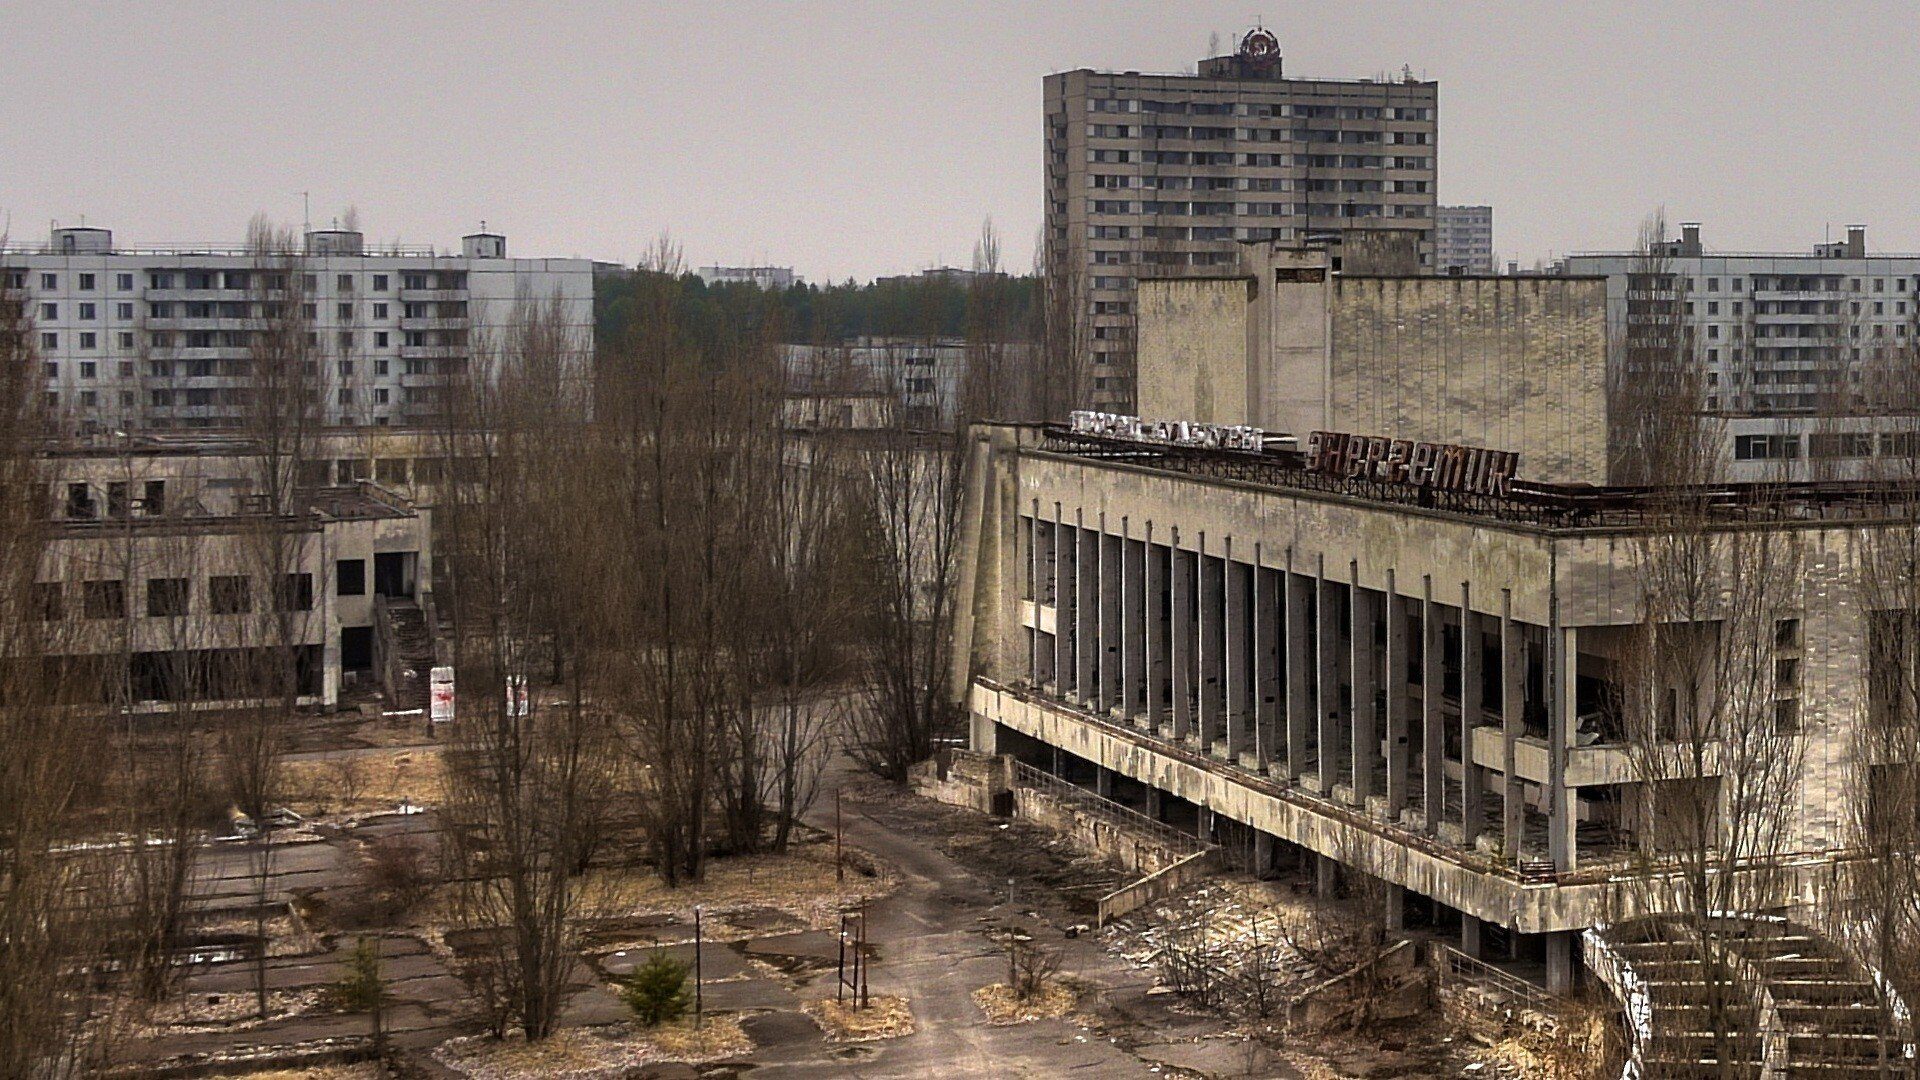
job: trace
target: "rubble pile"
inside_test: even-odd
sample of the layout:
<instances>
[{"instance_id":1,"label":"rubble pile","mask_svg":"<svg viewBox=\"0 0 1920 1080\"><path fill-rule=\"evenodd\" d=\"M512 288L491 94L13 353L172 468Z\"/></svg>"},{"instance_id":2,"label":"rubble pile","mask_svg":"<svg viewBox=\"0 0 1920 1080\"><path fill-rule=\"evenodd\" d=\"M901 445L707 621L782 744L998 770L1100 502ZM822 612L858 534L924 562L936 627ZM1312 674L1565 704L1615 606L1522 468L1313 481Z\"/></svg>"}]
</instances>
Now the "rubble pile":
<instances>
[{"instance_id":1,"label":"rubble pile","mask_svg":"<svg viewBox=\"0 0 1920 1080\"><path fill-rule=\"evenodd\" d=\"M1198 885L1115 924L1109 933L1109 946L1134 965L1157 970L1160 986L1203 1008L1225 1007L1249 1017L1269 1017L1297 992L1320 981L1325 974L1292 944L1297 916L1278 891L1254 882L1216 881Z\"/></svg>"}]
</instances>

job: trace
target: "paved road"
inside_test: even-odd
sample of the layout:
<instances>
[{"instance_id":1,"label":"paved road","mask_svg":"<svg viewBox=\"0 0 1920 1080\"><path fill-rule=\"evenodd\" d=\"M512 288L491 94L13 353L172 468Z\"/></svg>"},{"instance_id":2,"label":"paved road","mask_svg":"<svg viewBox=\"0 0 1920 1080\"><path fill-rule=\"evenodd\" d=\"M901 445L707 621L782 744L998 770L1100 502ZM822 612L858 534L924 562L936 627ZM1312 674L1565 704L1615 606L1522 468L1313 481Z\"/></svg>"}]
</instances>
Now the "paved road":
<instances>
[{"instance_id":1,"label":"paved road","mask_svg":"<svg viewBox=\"0 0 1920 1080\"><path fill-rule=\"evenodd\" d=\"M1006 953L984 931L1013 917L1032 927L1035 939L1064 949L1063 970L1111 988L1144 979L1113 959L1088 938L1071 939L1008 908L1003 894L918 837L903 833L849 801L843 821L847 840L894 865L903 879L899 889L870 910L870 938L881 952L869 978L873 993L902 995L911 1001L918 1029L912 1037L845 1047L822 1043L816 1034L798 1031L753 1055L754 1078L888 1077L1149 1076L1148 1065L1111 1042L1062 1019L1004 1027L988 1026L969 996L974 989L1006 978ZM829 789L809 817L810 824L831 830L833 792ZM832 985L830 973L815 990L816 996Z\"/></svg>"}]
</instances>

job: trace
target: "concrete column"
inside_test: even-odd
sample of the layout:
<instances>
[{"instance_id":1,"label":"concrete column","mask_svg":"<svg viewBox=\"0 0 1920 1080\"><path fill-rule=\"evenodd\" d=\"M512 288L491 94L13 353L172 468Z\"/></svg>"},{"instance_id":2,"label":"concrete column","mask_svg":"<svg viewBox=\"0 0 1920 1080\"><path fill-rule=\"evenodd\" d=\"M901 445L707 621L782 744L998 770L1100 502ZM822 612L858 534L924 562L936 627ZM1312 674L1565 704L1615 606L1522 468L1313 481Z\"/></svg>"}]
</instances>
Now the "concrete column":
<instances>
[{"instance_id":1,"label":"concrete column","mask_svg":"<svg viewBox=\"0 0 1920 1080\"><path fill-rule=\"evenodd\" d=\"M1524 788L1516 772L1516 747L1524 729L1525 653L1524 628L1512 618L1512 590L1502 590L1501 640L1502 678L1501 710L1502 714L1503 838L1506 857L1510 862L1519 860L1524 826Z\"/></svg>"},{"instance_id":2,"label":"concrete column","mask_svg":"<svg viewBox=\"0 0 1920 1080\"><path fill-rule=\"evenodd\" d=\"M1285 582L1285 573L1260 566L1261 547L1256 544L1253 575L1254 595L1253 615L1254 639L1253 740L1257 766L1262 772L1271 772L1274 762L1284 749L1279 739L1284 657L1282 642L1283 632L1280 594Z\"/></svg>"},{"instance_id":3,"label":"concrete column","mask_svg":"<svg viewBox=\"0 0 1920 1080\"><path fill-rule=\"evenodd\" d=\"M1473 959L1484 959L1482 934L1483 926L1482 920L1470 915L1463 913L1461 917L1461 950Z\"/></svg>"},{"instance_id":4,"label":"concrete column","mask_svg":"<svg viewBox=\"0 0 1920 1080\"><path fill-rule=\"evenodd\" d=\"M1029 665L1028 684L1037 688L1041 683L1041 650L1042 637L1040 611L1042 606L1040 529L1038 501L1034 499L1032 516L1027 519L1027 592L1032 601L1033 625L1029 638Z\"/></svg>"},{"instance_id":5,"label":"concrete column","mask_svg":"<svg viewBox=\"0 0 1920 1080\"><path fill-rule=\"evenodd\" d=\"M1222 563L1222 582L1224 594L1223 663L1225 674L1225 734L1228 758L1237 762L1241 753L1253 748L1249 728L1253 719L1250 696L1252 683L1250 664L1253 654L1251 639L1253 632L1250 605L1252 567L1233 558L1232 539L1226 538Z\"/></svg>"},{"instance_id":6,"label":"concrete column","mask_svg":"<svg viewBox=\"0 0 1920 1080\"><path fill-rule=\"evenodd\" d=\"M1404 931L1406 927L1405 905L1406 901L1406 891L1404 887L1390 883L1385 885L1384 893L1385 909L1383 916L1386 928L1391 931Z\"/></svg>"},{"instance_id":7,"label":"concrete column","mask_svg":"<svg viewBox=\"0 0 1920 1080\"><path fill-rule=\"evenodd\" d=\"M1481 722L1483 710L1482 636L1479 616L1472 610L1469 584L1463 582L1461 588L1460 627L1460 731L1463 787L1462 824L1463 846L1471 850L1483 828L1485 779L1484 772L1476 762L1473 750L1474 730Z\"/></svg>"},{"instance_id":8,"label":"concrete column","mask_svg":"<svg viewBox=\"0 0 1920 1080\"><path fill-rule=\"evenodd\" d=\"M1335 598L1337 584L1327 580L1323 557L1315 581L1316 632L1318 673L1316 701L1316 724L1317 792L1324 797L1331 795L1339 774L1338 762L1344 750L1343 729L1346 716L1341 698L1340 663L1341 644Z\"/></svg>"},{"instance_id":9,"label":"concrete column","mask_svg":"<svg viewBox=\"0 0 1920 1080\"><path fill-rule=\"evenodd\" d=\"M1422 718L1421 785L1424 793L1425 827L1428 835L1437 834L1445 809L1444 720L1441 710L1445 675L1444 642L1440 606L1434 603L1431 574L1423 577L1421 653L1422 687L1421 712Z\"/></svg>"},{"instance_id":10,"label":"concrete column","mask_svg":"<svg viewBox=\"0 0 1920 1080\"><path fill-rule=\"evenodd\" d=\"M1123 619L1122 562L1123 544L1121 538L1106 532L1107 523L1102 513L1098 544L1100 555L1099 688L1098 712L1108 715L1121 708L1123 687L1122 662Z\"/></svg>"},{"instance_id":11,"label":"concrete column","mask_svg":"<svg viewBox=\"0 0 1920 1080\"><path fill-rule=\"evenodd\" d=\"M992 720L978 713L969 713L969 748L975 752L991 755L998 753L997 738L998 725Z\"/></svg>"},{"instance_id":12,"label":"concrete column","mask_svg":"<svg viewBox=\"0 0 1920 1080\"><path fill-rule=\"evenodd\" d=\"M1313 580L1291 572L1292 556L1289 552L1289 569L1282 574L1284 625L1286 729L1286 777L1298 782L1306 764L1308 739L1315 723L1313 632L1310 616Z\"/></svg>"},{"instance_id":13,"label":"concrete column","mask_svg":"<svg viewBox=\"0 0 1920 1080\"><path fill-rule=\"evenodd\" d=\"M1322 900L1332 900L1337 898L1338 890L1338 865L1336 861L1324 855L1315 854L1313 858L1315 869L1315 895Z\"/></svg>"},{"instance_id":14,"label":"concrete column","mask_svg":"<svg viewBox=\"0 0 1920 1080\"><path fill-rule=\"evenodd\" d=\"M1274 849L1275 838L1265 831L1255 830L1253 834L1252 873L1256 879L1265 880L1273 877Z\"/></svg>"},{"instance_id":15,"label":"concrete column","mask_svg":"<svg viewBox=\"0 0 1920 1080\"><path fill-rule=\"evenodd\" d=\"M1105 766L1096 765L1095 791L1098 796L1108 799L1112 799L1115 773Z\"/></svg>"},{"instance_id":16,"label":"concrete column","mask_svg":"<svg viewBox=\"0 0 1920 1080\"><path fill-rule=\"evenodd\" d=\"M1146 614L1143 628L1146 660L1146 691L1145 714L1149 729L1156 731L1168 718L1165 702L1170 681L1170 624L1162 621L1169 575L1170 548L1153 542L1154 527L1148 522L1144 541Z\"/></svg>"},{"instance_id":17,"label":"concrete column","mask_svg":"<svg viewBox=\"0 0 1920 1080\"><path fill-rule=\"evenodd\" d=\"M1074 655L1075 632L1074 627L1077 576L1074 564L1077 546L1071 527L1064 522L1061 505L1055 502L1054 546L1055 595L1056 599L1054 690L1056 696L1063 700L1071 700L1075 675L1077 671Z\"/></svg>"},{"instance_id":18,"label":"concrete column","mask_svg":"<svg viewBox=\"0 0 1920 1080\"><path fill-rule=\"evenodd\" d=\"M1573 979L1573 946L1575 934L1571 931L1558 931L1545 934L1546 970L1547 989L1552 993L1565 994L1571 991Z\"/></svg>"},{"instance_id":19,"label":"concrete column","mask_svg":"<svg viewBox=\"0 0 1920 1080\"><path fill-rule=\"evenodd\" d=\"M1177 529L1172 538L1169 571L1172 607L1170 655L1172 669L1173 719L1175 739L1184 741L1193 735L1195 697L1194 676L1194 609L1196 577L1194 554L1180 549Z\"/></svg>"},{"instance_id":20,"label":"concrete column","mask_svg":"<svg viewBox=\"0 0 1920 1080\"><path fill-rule=\"evenodd\" d=\"M1386 660L1384 669L1387 778L1386 782L1387 818L1396 820L1407 807L1410 782L1409 686L1408 669L1410 664L1408 615L1405 600L1398 594L1396 573L1389 569L1385 596Z\"/></svg>"},{"instance_id":21,"label":"concrete column","mask_svg":"<svg viewBox=\"0 0 1920 1080\"><path fill-rule=\"evenodd\" d=\"M1201 550L1196 561L1199 601L1197 627L1198 633L1200 749L1211 754L1225 737L1224 711L1225 701L1224 657L1225 637L1224 559L1208 555L1205 549L1205 535L1201 534Z\"/></svg>"},{"instance_id":22,"label":"concrete column","mask_svg":"<svg viewBox=\"0 0 1920 1080\"><path fill-rule=\"evenodd\" d=\"M1082 516L1076 523L1076 596L1075 621L1076 701L1084 707L1097 708L1099 694L1098 675L1100 660L1097 635L1100 605L1099 558L1099 534L1087 526Z\"/></svg>"},{"instance_id":23,"label":"concrete column","mask_svg":"<svg viewBox=\"0 0 1920 1080\"><path fill-rule=\"evenodd\" d=\"M1197 808L1196 823L1196 837L1204 842L1212 842L1215 812L1203 805Z\"/></svg>"},{"instance_id":24,"label":"concrete column","mask_svg":"<svg viewBox=\"0 0 1920 1080\"><path fill-rule=\"evenodd\" d=\"M1146 816L1156 821L1162 820L1163 806L1163 795L1160 789L1149 784L1146 789L1145 812Z\"/></svg>"},{"instance_id":25,"label":"concrete column","mask_svg":"<svg viewBox=\"0 0 1920 1080\"><path fill-rule=\"evenodd\" d=\"M1549 716L1549 837L1550 855L1557 871L1572 871L1577 864L1577 790L1567 784L1568 755L1578 728L1577 701L1578 629L1557 626L1550 655L1553 666L1548 704Z\"/></svg>"},{"instance_id":26,"label":"concrete column","mask_svg":"<svg viewBox=\"0 0 1920 1080\"><path fill-rule=\"evenodd\" d=\"M1363 808L1374 791L1374 769L1380 758L1380 725L1377 700L1378 658L1374 634L1380 606L1378 595L1358 585L1356 563L1352 569L1350 625L1351 666L1349 678L1352 701L1352 766L1351 803Z\"/></svg>"},{"instance_id":27,"label":"concrete column","mask_svg":"<svg viewBox=\"0 0 1920 1080\"><path fill-rule=\"evenodd\" d=\"M1130 720L1145 717L1148 682L1146 668L1146 624L1149 608L1144 589L1146 553L1144 542L1128 537L1129 523L1123 519L1123 559L1122 586L1124 621L1122 636L1123 712Z\"/></svg>"}]
</instances>

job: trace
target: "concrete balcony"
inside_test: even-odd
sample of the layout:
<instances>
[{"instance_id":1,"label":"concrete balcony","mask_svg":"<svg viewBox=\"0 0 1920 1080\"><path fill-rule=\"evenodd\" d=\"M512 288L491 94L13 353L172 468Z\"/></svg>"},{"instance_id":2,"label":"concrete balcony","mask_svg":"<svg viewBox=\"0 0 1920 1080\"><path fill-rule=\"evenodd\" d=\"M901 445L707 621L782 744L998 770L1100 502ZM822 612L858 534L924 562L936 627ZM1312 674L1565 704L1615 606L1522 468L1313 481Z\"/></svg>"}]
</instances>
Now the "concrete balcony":
<instances>
[{"instance_id":1,"label":"concrete balcony","mask_svg":"<svg viewBox=\"0 0 1920 1080\"><path fill-rule=\"evenodd\" d=\"M464 330L471 327L471 318L465 316L444 318L439 317L417 318L402 317L399 325L402 330Z\"/></svg>"},{"instance_id":2,"label":"concrete balcony","mask_svg":"<svg viewBox=\"0 0 1920 1080\"><path fill-rule=\"evenodd\" d=\"M1041 604L1031 600L1022 600L1021 605L1021 616L1023 625L1030 629L1034 629L1050 634L1056 633L1057 619L1057 608L1052 604Z\"/></svg>"},{"instance_id":3,"label":"concrete balcony","mask_svg":"<svg viewBox=\"0 0 1920 1080\"><path fill-rule=\"evenodd\" d=\"M399 293L399 300L404 303L413 302L465 301L469 299L469 292L465 289L412 289L402 288Z\"/></svg>"},{"instance_id":4,"label":"concrete balcony","mask_svg":"<svg viewBox=\"0 0 1920 1080\"><path fill-rule=\"evenodd\" d=\"M422 359L464 357L471 351L468 345L403 345L398 348L398 355L403 359Z\"/></svg>"},{"instance_id":5,"label":"concrete balcony","mask_svg":"<svg viewBox=\"0 0 1920 1080\"><path fill-rule=\"evenodd\" d=\"M1628 746L1619 742L1575 747L1568 750L1566 783L1573 788L1640 782L1643 778L1643 769ZM1521 780L1546 785L1550 775L1549 747L1546 738L1529 735L1517 738L1515 748L1515 773ZM1479 766L1499 771L1504 768L1503 739L1500 727L1484 724L1473 730L1474 761ZM1667 759L1657 770L1668 777L1678 778L1692 775L1695 770L1685 756L1688 749L1675 742L1662 747ZM1704 776L1719 775L1723 770L1720 760L1722 754L1717 743L1705 747Z\"/></svg>"}]
</instances>

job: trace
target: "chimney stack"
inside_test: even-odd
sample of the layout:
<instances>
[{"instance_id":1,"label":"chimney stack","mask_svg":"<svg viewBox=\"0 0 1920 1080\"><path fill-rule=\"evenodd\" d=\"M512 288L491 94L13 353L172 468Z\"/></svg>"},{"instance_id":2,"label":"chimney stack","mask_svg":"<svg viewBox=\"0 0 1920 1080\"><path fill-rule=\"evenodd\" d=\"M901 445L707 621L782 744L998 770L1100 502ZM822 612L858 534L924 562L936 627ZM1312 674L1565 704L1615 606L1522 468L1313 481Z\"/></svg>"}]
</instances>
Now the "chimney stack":
<instances>
[{"instance_id":1,"label":"chimney stack","mask_svg":"<svg viewBox=\"0 0 1920 1080\"><path fill-rule=\"evenodd\" d=\"M1700 222L1683 222L1681 226L1682 233L1681 248L1681 255L1691 257L1697 257L1703 254L1700 236Z\"/></svg>"},{"instance_id":2,"label":"chimney stack","mask_svg":"<svg viewBox=\"0 0 1920 1080\"><path fill-rule=\"evenodd\" d=\"M1847 230L1846 249L1847 257L1857 259L1866 258L1865 237L1866 225L1848 225Z\"/></svg>"}]
</instances>

